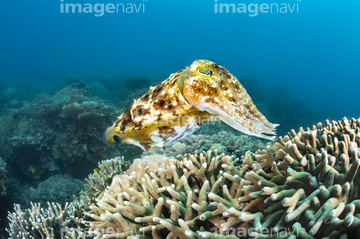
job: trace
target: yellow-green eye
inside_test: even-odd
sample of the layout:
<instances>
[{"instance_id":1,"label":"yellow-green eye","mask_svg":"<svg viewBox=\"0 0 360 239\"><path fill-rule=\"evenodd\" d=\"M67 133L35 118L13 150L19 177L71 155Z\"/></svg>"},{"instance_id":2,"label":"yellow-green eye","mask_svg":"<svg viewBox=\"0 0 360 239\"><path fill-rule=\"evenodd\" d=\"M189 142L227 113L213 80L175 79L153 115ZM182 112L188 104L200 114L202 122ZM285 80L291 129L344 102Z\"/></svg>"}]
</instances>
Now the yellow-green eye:
<instances>
[{"instance_id":1,"label":"yellow-green eye","mask_svg":"<svg viewBox=\"0 0 360 239\"><path fill-rule=\"evenodd\" d=\"M199 75L203 76L207 78L210 78L212 75L212 71L209 69L205 67L198 67L197 70L197 74L201 74Z\"/></svg>"}]
</instances>

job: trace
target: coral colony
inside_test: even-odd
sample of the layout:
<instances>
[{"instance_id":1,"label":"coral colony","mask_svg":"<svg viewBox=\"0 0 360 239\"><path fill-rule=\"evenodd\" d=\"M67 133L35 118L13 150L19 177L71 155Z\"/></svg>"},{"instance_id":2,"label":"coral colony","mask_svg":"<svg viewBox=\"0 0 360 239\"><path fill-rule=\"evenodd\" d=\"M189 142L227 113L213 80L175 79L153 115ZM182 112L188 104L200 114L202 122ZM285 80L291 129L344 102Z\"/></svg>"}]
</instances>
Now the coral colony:
<instances>
[{"instance_id":1,"label":"coral colony","mask_svg":"<svg viewBox=\"0 0 360 239\"><path fill-rule=\"evenodd\" d=\"M224 154L216 150L194 154L185 154L181 160L159 155L145 156L146 163L142 164L143 159L135 161L133 165L124 168L123 157L101 162L99 166L104 173L94 173L89 177L87 189L93 193L84 193L80 198L63 207L56 204L49 204L47 209L40 209L39 205L34 204L24 212L15 204L15 212L9 214L10 224L8 231L12 238L55 238L62 232L65 238L135 238L139 234L144 238L236 238L243 235L252 238L354 238L359 234L360 218L358 212L360 207L359 192L360 182L358 172L359 163L360 120L344 118L340 121L325 121L325 127L320 123L308 129L293 130L287 135L267 144L265 149L254 152L249 151L239 159ZM117 177L111 172L118 172Z\"/></svg>"},{"instance_id":2,"label":"coral colony","mask_svg":"<svg viewBox=\"0 0 360 239\"><path fill-rule=\"evenodd\" d=\"M360 122L353 119L349 121L345 118L338 122L325 121L325 127L320 123L311 129L290 132L287 136L278 138L275 142L269 143L264 150L260 150L254 153L248 151L241 160L214 151L185 155L181 161L168 158L159 158L163 165L151 170L144 168L141 175L134 173L115 177L111 186L106 189L101 199L91 208L92 212L87 214L95 221L89 221L90 229L95 233L110 233L105 238L134 238L125 234L131 231L141 233L150 238L225 238L230 233L233 237L246 235L255 238L269 238L269 234L275 238L317 238L321 237L338 238L342 235L357 235L360 219L357 213L360 207L358 170L359 164Z\"/></svg>"},{"instance_id":3,"label":"coral colony","mask_svg":"<svg viewBox=\"0 0 360 239\"><path fill-rule=\"evenodd\" d=\"M288 238L292 239L333 238L360 238L360 177L358 168L360 164L360 119L343 119L339 121L327 121L306 129L292 130L286 135L264 143L258 139L250 140L248 136L236 136L228 132L221 132L211 135L192 135L165 148L154 147L130 164L123 156L101 161L88 177L86 187L75 200L66 203L50 202L44 207L37 203L31 203L31 207L23 211L17 203L8 216L10 223L7 230L11 238L128 238L171 238L175 239L196 238ZM131 118L138 109L143 113L157 105L158 94L180 97L177 84L179 79L184 79L183 88L193 89L195 76L208 79L219 74L228 75L227 79L234 79L226 69L211 62L196 61L192 66L172 75L161 87L155 87L133 104L123 115L107 132L104 139L111 143L117 143L115 136L144 147L168 142L167 134L162 139L143 136L146 132L153 136L159 131L142 131L145 125L136 125L138 118ZM235 128L258 136L264 133L273 133L274 125L268 122L248 97L241 105L253 113L243 119L237 114L227 114L236 118L236 123L225 117L222 111L233 112L219 103L210 110L227 123L235 124ZM189 104L176 105L181 112L189 114L186 107L203 106L207 104L204 91L196 101L192 97ZM5 162L0 157L0 192L4 194L6 189L2 182L6 175ZM79 181L63 178L75 191L81 188ZM95 108L92 104L83 102L81 107ZM129 134L127 127L143 134ZM45 181L39 190L43 191L49 183ZM75 111L79 107L70 103L71 111ZM174 112L161 110L165 103L155 113ZM232 106L227 100L231 98L227 93L223 99ZM210 115L208 104L203 110ZM71 112L66 112L65 118L70 117ZM202 115L199 111L194 110L196 115ZM157 126L154 121L147 124ZM175 78L174 84L167 84ZM247 97L246 90L241 93Z\"/></svg>"}]
</instances>

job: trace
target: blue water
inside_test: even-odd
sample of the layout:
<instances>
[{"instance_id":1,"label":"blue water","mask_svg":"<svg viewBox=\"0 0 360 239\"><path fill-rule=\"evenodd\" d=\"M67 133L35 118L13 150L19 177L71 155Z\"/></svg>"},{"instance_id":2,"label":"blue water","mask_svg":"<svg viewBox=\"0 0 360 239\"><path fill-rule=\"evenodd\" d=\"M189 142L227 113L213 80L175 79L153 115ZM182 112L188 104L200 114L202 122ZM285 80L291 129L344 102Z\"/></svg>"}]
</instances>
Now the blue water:
<instances>
[{"instance_id":1,"label":"blue water","mask_svg":"<svg viewBox=\"0 0 360 239\"><path fill-rule=\"evenodd\" d=\"M223 66L240 79L244 77L253 78L266 90L264 94L274 94L281 96L284 92L309 104L317 111L324 111L324 115L339 118L345 115L349 117L360 117L360 109L357 91L360 87L360 3L348 0L327 1L323 0L308 0L296 1L292 0L272 1L278 3L285 3L296 7L293 13L260 13L256 16L252 16L248 13L214 13L215 1L207 0L171 0L90 1L4 0L0 4L0 80L7 82L25 82L31 85L50 85L69 75L87 74L107 77L115 74L142 75L157 78L163 78L201 58L212 60ZM139 13L105 13L101 16L95 16L95 13L61 13L61 5L68 3L87 3L93 4L100 3L131 3L142 7ZM249 3L255 1L224 1L220 0L216 3ZM270 3L269 1L261 0L254 3Z\"/></svg>"}]
</instances>

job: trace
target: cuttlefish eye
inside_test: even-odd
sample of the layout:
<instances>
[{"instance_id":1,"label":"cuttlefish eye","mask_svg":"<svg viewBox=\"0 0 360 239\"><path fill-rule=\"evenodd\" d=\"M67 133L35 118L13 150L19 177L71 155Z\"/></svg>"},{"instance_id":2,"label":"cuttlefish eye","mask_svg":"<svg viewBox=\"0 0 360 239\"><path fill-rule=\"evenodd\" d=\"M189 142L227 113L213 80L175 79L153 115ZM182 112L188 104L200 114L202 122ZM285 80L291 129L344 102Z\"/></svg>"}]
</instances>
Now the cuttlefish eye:
<instances>
[{"instance_id":1,"label":"cuttlefish eye","mask_svg":"<svg viewBox=\"0 0 360 239\"><path fill-rule=\"evenodd\" d=\"M206 78L210 78L212 76L213 72L209 69L205 67L198 67L196 71L196 74L202 76Z\"/></svg>"}]
</instances>

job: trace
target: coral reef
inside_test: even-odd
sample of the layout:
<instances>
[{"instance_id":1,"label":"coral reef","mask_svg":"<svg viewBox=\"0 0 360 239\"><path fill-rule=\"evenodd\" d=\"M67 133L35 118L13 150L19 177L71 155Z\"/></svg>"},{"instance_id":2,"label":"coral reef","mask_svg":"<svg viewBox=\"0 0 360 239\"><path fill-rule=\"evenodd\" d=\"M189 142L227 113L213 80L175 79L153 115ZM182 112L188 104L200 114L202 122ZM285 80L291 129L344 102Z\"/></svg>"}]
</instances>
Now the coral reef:
<instances>
[{"instance_id":1,"label":"coral reef","mask_svg":"<svg viewBox=\"0 0 360 239\"><path fill-rule=\"evenodd\" d=\"M7 174L6 165L5 161L0 157L0 203L1 207L0 216L0 238L2 238L2 235L5 234L5 230L6 218L6 214L5 212L10 209L11 208L9 203L7 203L7 200L9 193L6 189L10 186L7 183L7 177L6 179ZM1 213L1 212L2 211L5 213Z\"/></svg>"},{"instance_id":2,"label":"coral reef","mask_svg":"<svg viewBox=\"0 0 360 239\"><path fill-rule=\"evenodd\" d=\"M116 175L123 174L127 170L129 166L129 162L125 161L123 157L117 157L108 160L104 160L98 163L98 167L96 171L88 176L86 180L87 184L85 186L85 190L84 194L92 201L101 194L105 191L106 187L110 185L114 176Z\"/></svg>"},{"instance_id":3,"label":"coral reef","mask_svg":"<svg viewBox=\"0 0 360 239\"><path fill-rule=\"evenodd\" d=\"M6 194L6 174L7 170L5 169L6 165L5 161L0 157L0 196L2 196Z\"/></svg>"},{"instance_id":4,"label":"coral reef","mask_svg":"<svg viewBox=\"0 0 360 239\"><path fill-rule=\"evenodd\" d=\"M237 157L244 155L246 151L251 151L255 152L256 150L261 149L265 147L264 140L249 136L245 135L241 135L237 136L232 133L224 131L219 132L211 135L205 134L193 134L186 138L181 141L169 146L161 148L158 147L150 148L148 152L143 152L143 156L156 154L170 156L178 158L182 158L184 154L207 151L216 149L219 154L224 153L228 155L234 155Z\"/></svg>"},{"instance_id":5,"label":"coral reef","mask_svg":"<svg viewBox=\"0 0 360 239\"><path fill-rule=\"evenodd\" d=\"M244 206L240 209L231 209L233 218L237 218L242 222L251 224L256 230L250 235L257 238L269 238L269 234L278 232L285 228L294 230L299 238L339 238L343 236L353 238L358 238L360 234L359 227L360 217L358 213L360 209L360 199L359 195L360 177L358 170L360 162L359 156L360 152L359 146L360 142L360 122L354 119L348 120L344 117L341 121L325 122L325 127L320 123L310 129L305 130L301 128L297 134L293 129L285 138L279 137L274 144L268 144L266 149L255 153L248 152L243 160L246 172L240 186L244 195L237 200ZM268 228L272 228L272 232L269 232Z\"/></svg>"},{"instance_id":6,"label":"coral reef","mask_svg":"<svg viewBox=\"0 0 360 239\"><path fill-rule=\"evenodd\" d=\"M171 162L176 164L177 160L175 158L167 157L168 156L154 154L154 155L149 156L145 156L141 158L134 159L133 163L131 164L129 168L126 172L127 175L131 175L135 173L137 178L142 178L145 176L146 172L147 174L154 173L160 169L165 169L166 167L166 163L167 163ZM119 175L122 176L124 175Z\"/></svg>"},{"instance_id":7,"label":"coral reef","mask_svg":"<svg viewBox=\"0 0 360 239\"><path fill-rule=\"evenodd\" d=\"M63 207L57 203L48 203L48 208L41 208L40 204L32 203L31 208L24 211L21 210L20 205L15 204L13 213L9 213L8 218L10 222L9 227L6 229L10 236L10 239L26 238L31 239L42 239L49 238L53 239L57 238L72 239L83 239L87 238L81 226L81 219L75 216L76 212L76 208L71 205L67 204Z\"/></svg>"},{"instance_id":8,"label":"coral reef","mask_svg":"<svg viewBox=\"0 0 360 239\"><path fill-rule=\"evenodd\" d=\"M69 174L74 177L81 178L86 177L91 170L96 166L98 161L114 157L120 154L130 157L137 157L142 152L134 147L122 145L118 147L105 147L101 136L103 132L118 113L116 109L98 100L94 100L89 94L89 87L84 84L77 83L60 90L54 96L42 95L27 103L22 108L11 110L0 119L4 122L0 127L0 154L7 163L8 167L15 168L20 175L29 175L26 180L43 179L60 172ZM81 163L82 170L77 169Z\"/></svg>"},{"instance_id":9,"label":"coral reef","mask_svg":"<svg viewBox=\"0 0 360 239\"><path fill-rule=\"evenodd\" d=\"M2 113L10 109L11 108L17 108L21 107L23 103L22 101L27 98L29 98L29 91L25 91L25 94L20 87L20 89L13 88L15 87L11 87L6 83L0 81L0 113Z\"/></svg>"},{"instance_id":10,"label":"coral reef","mask_svg":"<svg viewBox=\"0 0 360 239\"><path fill-rule=\"evenodd\" d=\"M349 120L345 118L340 121L325 122L325 127L320 123L307 130L301 128L297 134L293 129L286 137L279 137L275 142L267 144L266 150L259 150L255 153L247 152L240 162L242 167L236 167L230 156L218 155L211 156L211 150L206 154L185 155L180 162L165 158L165 168L159 168L140 177L135 173L115 177L111 186L106 189L103 197L98 200L97 204L90 207L93 213L86 213L95 221L89 221L90 231L96 235L106 234L102 238L134 238L139 234L145 238L235 238L239 237L262 238L354 238L360 236L360 206L359 189L360 183L358 170L359 164L360 122L354 119Z\"/></svg>"},{"instance_id":11,"label":"coral reef","mask_svg":"<svg viewBox=\"0 0 360 239\"><path fill-rule=\"evenodd\" d=\"M49 201L52 202L56 202L64 206L66 202L70 202L74 200L74 196L79 195L80 191L84 188L83 182L77 179L72 178L70 175L64 174L66 175L56 175L49 178L39 184L36 189L32 190L29 198L32 202L44 204Z\"/></svg>"},{"instance_id":12,"label":"coral reef","mask_svg":"<svg viewBox=\"0 0 360 239\"><path fill-rule=\"evenodd\" d=\"M360 238L360 175L358 170L360 163L360 120L344 118L340 121L326 121L324 126L320 123L305 130L301 127L299 132L292 131L287 135L267 144L265 149L254 152L248 151L240 160L233 155L218 154L217 150L192 154L186 154L176 159L170 156L158 155L148 155L140 159L136 159L125 173L121 158L105 161L99 165L99 172L93 174L86 189L93 191L92 198L83 194L81 198L73 201L71 209L57 211L66 211L66 217L57 217L50 213L56 205L50 205L45 211L33 203L32 208L23 213L19 206L15 206L15 213L9 214L10 226L7 230L14 239L17 232L21 235L36 235L29 238L38 238L39 234L54 236L48 232L58 232L59 225L65 222L64 228L71 226L65 223L70 221L74 229L69 231L77 234L78 238L84 238L84 227L88 230L86 236L98 238L256 238L288 238L293 239L330 238ZM114 176L110 170L116 170L122 174ZM53 229L44 228L45 222ZM36 222L38 227L28 226ZM111 185L106 187L101 185L108 185L113 177ZM79 218L84 219L81 227ZM54 218L60 218L54 223ZM98 174L103 170L103 175ZM95 200L95 204L89 203Z\"/></svg>"},{"instance_id":13,"label":"coral reef","mask_svg":"<svg viewBox=\"0 0 360 239\"><path fill-rule=\"evenodd\" d=\"M33 188L26 184L24 185L20 184L20 183L16 178L12 177L6 179L7 191L7 196L6 200L9 205L18 204L19 204L23 207L29 207L30 205L30 200L29 200L31 192L32 192Z\"/></svg>"},{"instance_id":14,"label":"coral reef","mask_svg":"<svg viewBox=\"0 0 360 239\"><path fill-rule=\"evenodd\" d=\"M81 78L75 77L68 77L60 84L53 86L51 90L46 89L45 93L39 94L45 87L41 89L37 86L0 84L0 147L0 163L6 164L6 185L3 166L0 170L0 194L4 194L6 186L6 195L0 196L1 205L0 210L0 238L2 238L3 226L6 222L6 212L12 208L12 203L20 204L22 208L30 208L30 200L43 203L47 200L63 203L73 200L73 195L78 195L78 187L71 181L60 179L58 183L47 179L55 174L69 174L73 177L83 179L97 166L98 161L109 159L121 154L129 158L135 158L140 156L142 151L130 145L120 145L116 147L106 147L102 139L102 134L104 130L116 117L120 111L124 110L122 100L132 100L138 97L148 90L148 86L126 94L127 88L123 88L124 83L118 84L120 79L113 79L104 90L102 79L86 77ZM60 183L69 186L67 190L65 189L54 190L50 187L42 187L52 183L56 188L61 187ZM118 100L117 107L113 107Z\"/></svg>"},{"instance_id":15,"label":"coral reef","mask_svg":"<svg viewBox=\"0 0 360 239\"><path fill-rule=\"evenodd\" d=\"M103 198L89 208L94 212L86 214L94 220L89 222L90 232L96 235L107 234L102 238L135 238L138 234L145 238L179 238L204 237L215 236L214 231L226 222L222 215L230 207L241 208L236 199L241 192L239 188L240 178L232 175L240 175L240 171L235 166L231 156L217 155L216 149L213 156L211 150L204 154L186 155L182 161L165 158L158 158L165 161L165 168L160 168L145 174L143 178L138 178L135 172L130 175L126 175L128 183L124 182L123 178L115 177L111 186L106 189Z\"/></svg>"}]
</instances>

